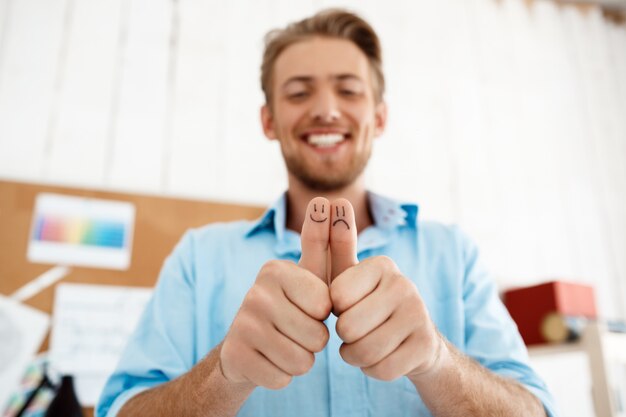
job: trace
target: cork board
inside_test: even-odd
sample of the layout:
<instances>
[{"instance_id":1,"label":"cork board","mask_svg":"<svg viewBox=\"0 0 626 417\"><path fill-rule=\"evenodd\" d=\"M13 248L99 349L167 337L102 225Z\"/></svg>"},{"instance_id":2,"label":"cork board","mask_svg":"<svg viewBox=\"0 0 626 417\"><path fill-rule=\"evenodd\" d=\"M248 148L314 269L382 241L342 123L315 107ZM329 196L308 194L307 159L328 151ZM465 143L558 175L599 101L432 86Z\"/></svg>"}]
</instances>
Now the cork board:
<instances>
[{"instance_id":1,"label":"cork board","mask_svg":"<svg viewBox=\"0 0 626 417\"><path fill-rule=\"evenodd\" d=\"M29 262L26 256L35 198L38 193L45 192L76 196L118 200L134 203L136 210L131 263L129 269L122 271L75 267L61 282L138 286L154 286L164 260L187 229L213 222L258 218L264 211L264 207L238 205L125 193L110 192L37 184L6 181L0 181L0 293L8 296L31 280L49 269L54 265L34 264ZM46 289L24 303L48 313L52 313L54 286ZM48 342L46 338L41 348L42 352L47 350ZM85 416L93 416L93 409L85 409Z\"/></svg>"}]
</instances>

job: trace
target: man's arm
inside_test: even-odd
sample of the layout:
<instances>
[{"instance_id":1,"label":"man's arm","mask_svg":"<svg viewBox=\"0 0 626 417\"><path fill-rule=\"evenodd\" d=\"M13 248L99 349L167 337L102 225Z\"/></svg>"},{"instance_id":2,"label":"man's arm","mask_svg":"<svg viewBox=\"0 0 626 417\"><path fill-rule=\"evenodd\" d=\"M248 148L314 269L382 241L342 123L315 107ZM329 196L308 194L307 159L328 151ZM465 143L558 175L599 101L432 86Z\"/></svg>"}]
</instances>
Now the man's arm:
<instances>
[{"instance_id":1,"label":"man's arm","mask_svg":"<svg viewBox=\"0 0 626 417\"><path fill-rule=\"evenodd\" d=\"M119 413L119 417L140 416L150 415L154 417L180 415L192 417L198 416L211 416L220 417L235 416L243 403L253 390L255 386L250 382L232 383L223 376L219 363L221 343L187 373L171 381L145 391L130 399L122 408Z\"/></svg>"},{"instance_id":2,"label":"man's arm","mask_svg":"<svg viewBox=\"0 0 626 417\"><path fill-rule=\"evenodd\" d=\"M431 369L420 374L408 376L420 394L421 398L434 415L439 417L456 416L500 416L513 417L546 416L543 406L538 398L516 381L502 377L486 369L470 358L460 352L440 335L441 343L437 360Z\"/></svg>"},{"instance_id":3,"label":"man's arm","mask_svg":"<svg viewBox=\"0 0 626 417\"><path fill-rule=\"evenodd\" d=\"M354 224L354 213L348 201L333 201L332 206L338 204L345 208L346 215L341 216L351 227L331 228L330 242L333 271L330 290L334 313L338 316L336 327L337 334L344 342L340 349L341 356L347 363L360 368L366 375L382 380L390 381L405 375L414 383L423 401L435 416L503 416L546 417L539 399L519 383L501 377L457 351L438 331L415 284L405 277L391 259L383 256L369 258L359 263L356 255L356 235L352 230ZM490 338L482 342L497 344L497 334L484 334ZM336 210L331 210L332 217Z\"/></svg>"},{"instance_id":4,"label":"man's arm","mask_svg":"<svg viewBox=\"0 0 626 417\"><path fill-rule=\"evenodd\" d=\"M168 364L158 361L165 350L167 358L171 344L178 339L175 334L181 323L170 320L167 335L148 344L142 342L134 345L134 353L146 351L154 352L155 359L149 359L137 367L144 379L153 378L150 389L136 394L146 384L133 375L136 371L131 353L127 359L130 364L127 377L109 382L114 396L107 393L103 406L98 409L99 415L114 415L117 409L110 402L117 401L116 406L123 404L117 415L124 416L234 416L255 387L262 386L271 389L279 389L288 385L293 377L308 372L315 362L314 354L321 351L328 341L329 333L323 321L330 315L331 306L330 297L325 279L328 247L328 222L306 219L301 236L303 251L299 265L285 261L268 261L260 270L253 285L246 295L223 341L189 370L155 386L153 380L174 374ZM162 300L153 306L153 311L164 317L184 315L181 320L193 321L192 310L188 308L192 303L193 285L182 285L184 289L172 292L187 303L175 307ZM318 197L309 204L308 213L329 202ZM190 342L179 349L187 354L194 347ZM152 323L151 328L163 328L161 324ZM162 280L166 285L172 280Z\"/></svg>"}]
</instances>

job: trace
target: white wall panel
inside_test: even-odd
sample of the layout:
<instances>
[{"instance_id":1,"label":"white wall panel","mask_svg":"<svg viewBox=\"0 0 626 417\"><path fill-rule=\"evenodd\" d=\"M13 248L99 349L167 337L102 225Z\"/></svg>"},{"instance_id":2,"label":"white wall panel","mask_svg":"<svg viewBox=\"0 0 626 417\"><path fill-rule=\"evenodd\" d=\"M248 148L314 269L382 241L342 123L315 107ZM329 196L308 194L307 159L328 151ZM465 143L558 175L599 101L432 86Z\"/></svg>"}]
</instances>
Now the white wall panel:
<instances>
[{"instance_id":1,"label":"white wall panel","mask_svg":"<svg viewBox=\"0 0 626 417\"><path fill-rule=\"evenodd\" d=\"M220 143L220 153L228 157L219 160L219 176L221 180L216 192L224 198L233 201L251 201L269 204L286 188L285 170L277 141L269 144L262 131L260 120L260 109L265 100L260 88L259 73L263 48L263 37L269 29L282 26L284 22L300 18L314 10L311 2L296 3L292 2L264 0L257 3L255 7L244 7L232 2L224 5L225 19L231 23L224 29L223 36L231 40L230 46L225 52L223 64L226 71L222 104L223 108L223 123L225 127ZM275 14L280 11L280 18Z\"/></svg>"},{"instance_id":2,"label":"white wall panel","mask_svg":"<svg viewBox=\"0 0 626 417\"><path fill-rule=\"evenodd\" d=\"M597 200L597 208L594 213L599 219L595 232L601 237L594 241L585 236L583 242L587 244L583 256L597 256L598 262L594 263L594 280L598 281L599 298L602 303L613 307L607 311L614 315L623 304L615 281L626 279L623 275L618 277L617 264L625 255L616 253L613 232L623 234L623 229L618 218L623 218L624 208L624 194L615 188L623 179L616 170L615 158L624 161L615 145L617 140L613 135L613 115L610 101L612 85L612 73L607 69L608 57L601 16L599 12L591 12L583 19L572 22L572 34L576 47L583 91L584 115L586 139L585 144L587 157L592 168L591 173L594 182L593 193L587 197ZM621 202L613 196L620 196ZM622 136L617 142L625 140Z\"/></svg>"},{"instance_id":3,"label":"white wall panel","mask_svg":"<svg viewBox=\"0 0 626 417\"><path fill-rule=\"evenodd\" d=\"M41 178L47 136L50 122L56 77L58 68L66 4L65 0L20 0L0 3L0 13L8 13L0 21L4 22L0 42L0 140L0 175L35 180Z\"/></svg>"},{"instance_id":4,"label":"white wall panel","mask_svg":"<svg viewBox=\"0 0 626 417\"><path fill-rule=\"evenodd\" d=\"M166 130L169 120L168 107L170 48L171 22L172 18L171 2L167 0L127 0L126 11L129 15L122 21L124 37L119 83L119 93L113 107L114 132L111 149L108 153L109 160L105 167L105 182L111 187L119 189L132 189L156 192L160 191L162 183L161 177Z\"/></svg>"},{"instance_id":5,"label":"white wall panel","mask_svg":"<svg viewBox=\"0 0 626 417\"><path fill-rule=\"evenodd\" d=\"M104 186L105 161L109 160L107 154L111 150L110 142L112 135L112 112L115 94L118 88L119 75L118 56L121 52L120 35L120 26L127 24L120 19L128 14L122 12L127 3L117 0L72 0L71 20L69 24L69 34L66 62L62 63L63 67L59 99L52 124L50 151L45 165L44 176L49 180L67 184L77 184L95 186Z\"/></svg>"},{"instance_id":6,"label":"white wall panel","mask_svg":"<svg viewBox=\"0 0 626 417\"><path fill-rule=\"evenodd\" d=\"M505 2L496 7L489 2L479 1L469 2L478 59L478 84L482 110L482 137L477 144L488 156L488 163L493 174L491 187L494 197L491 202L499 233L498 239L502 244L498 247L493 247L490 265L497 277L510 277L516 280L532 277L536 255L533 244L534 238L532 229L525 226L529 218L530 202L524 197L527 193L527 147L523 133L524 125L521 115L521 103L517 87L521 81L516 51L513 47L515 19L527 18L525 9L517 8L518 15L508 7L511 3ZM522 259L528 262L517 262Z\"/></svg>"},{"instance_id":7,"label":"white wall panel","mask_svg":"<svg viewBox=\"0 0 626 417\"><path fill-rule=\"evenodd\" d=\"M616 148L614 156L614 163L624 171L624 159L626 155L626 110L626 78L621 74L626 74L626 53L622 53L626 50L626 25L612 25L607 28L609 32L610 56L611 65L616 69L612 72L615 82L613 91L615 107L614 111L615 125L615 138ZM613 241L617 273L615 277L616 286L621 287L621 300L626 299L626 250L626 219L623 213L626 212L626 198L624 198L624 189L626 189L626 173L616 173L618 183L617 188L613 190L614 198L618 206L613 209L614 214ZM623 316L626 316L626 311L623 310ZM626 306L622 305L622 309L626 309Z\"/></svg>"},{"instance_id":8,"label":"white wall panel","mask_svg":"<svg viewBox=\"0 0 626 417\"><path fill-rule=\"evenodd\" d=\"M4 32L6 28L8 20L8 15L10 12L10 6L11 0L0 0L0 62L2 61L3 51L3 40L5 36Z\"/></svg>"},{"instance_id":9,"label":"white wall panel","mask_svg":"<svg viewBox=\"0 0 626 417\"><path fill-rule=\"evenodd\" d=\"M446 97L440 93L446 86L445 77L435 77L442 72L442 63L448 47L442 22L444 11L440 2L418 2L403 11L379 4L372 11L371 15L387 25L393 25L395 37L382 36L388 89L389 119L387 131L379 141L368 176L369 183L376 190L407 199L422 201L421 211L424 216L449 221L456 217L453 189L455 179L452 156L447 128ZM441 48L435 47L436 42Z\"/></svg>"},{"instance_id":10,"label":"white wall panel","mask_svg":"<svg viewBox=\"0 0 626 417\"><path fill-rule=\"evenodd\" d=\"M170 156L165 165L166 173L164 191L177 194L218 198L218 162L220 158L219 148L223 138L225 126L223 122L224 115L222 103L225 92L223 88L226 72L224 61L227 45L223 37L223 33L229 23L225 18L224 4L214 1L209 2L190 0L182 0L174 10L177 14L178 28L174 33L175 41L175 61L172 110L173 117L166 150Z\"/></svg>"}]
</instances>

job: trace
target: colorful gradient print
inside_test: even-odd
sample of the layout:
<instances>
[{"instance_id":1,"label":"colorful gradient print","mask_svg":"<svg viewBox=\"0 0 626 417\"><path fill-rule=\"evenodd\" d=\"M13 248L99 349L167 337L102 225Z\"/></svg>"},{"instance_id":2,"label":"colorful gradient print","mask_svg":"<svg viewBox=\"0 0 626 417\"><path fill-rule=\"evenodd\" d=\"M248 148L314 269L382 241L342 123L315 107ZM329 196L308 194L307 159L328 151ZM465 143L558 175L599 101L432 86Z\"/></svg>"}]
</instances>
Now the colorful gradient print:
<instances>
[{"instance_id":1,"label":"colorful gradient print","mask_svg":"<svg viewBox=\"0 0 626 417\"><path fill-rule=\"evenodd\" d=\"M39 241L63 243L81 245L86 245L109 248L123 248L126 242L125 223L111 221L75 218L43 216L37 219L34 235L34 239Z\"/></svg>"}]
</instances>

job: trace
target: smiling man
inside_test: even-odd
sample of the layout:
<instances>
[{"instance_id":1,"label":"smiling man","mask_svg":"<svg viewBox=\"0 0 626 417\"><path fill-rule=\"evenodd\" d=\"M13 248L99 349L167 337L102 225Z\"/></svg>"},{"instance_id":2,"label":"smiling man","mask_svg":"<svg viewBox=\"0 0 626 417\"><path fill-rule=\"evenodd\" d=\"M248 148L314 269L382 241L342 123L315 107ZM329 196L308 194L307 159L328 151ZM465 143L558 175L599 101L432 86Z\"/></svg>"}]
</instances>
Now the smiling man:
<instances>
[{"instance_id":1,"label":"smiling man","mask_svg":"<svg viewBox=\"0 0 626 417\"><path fill-rule=\"evenodd\" d=\"M479 259L476 247L456 228L417 220L417 205L401 203L367 192L362 175L371 154L373 141L384 131L387 115L379 40L370 26L358 16L341 10L327 10L268 35L260 79L267 100L260 114L266 137L279 142L288 172L288 190L259 221L212 225L187 233L163 267L154 295L115 372L107 384L97 410L99 416L430 416L555 416L552 401L543 383L529 366L525 347Z\"/></svg>"}]
</instances>

